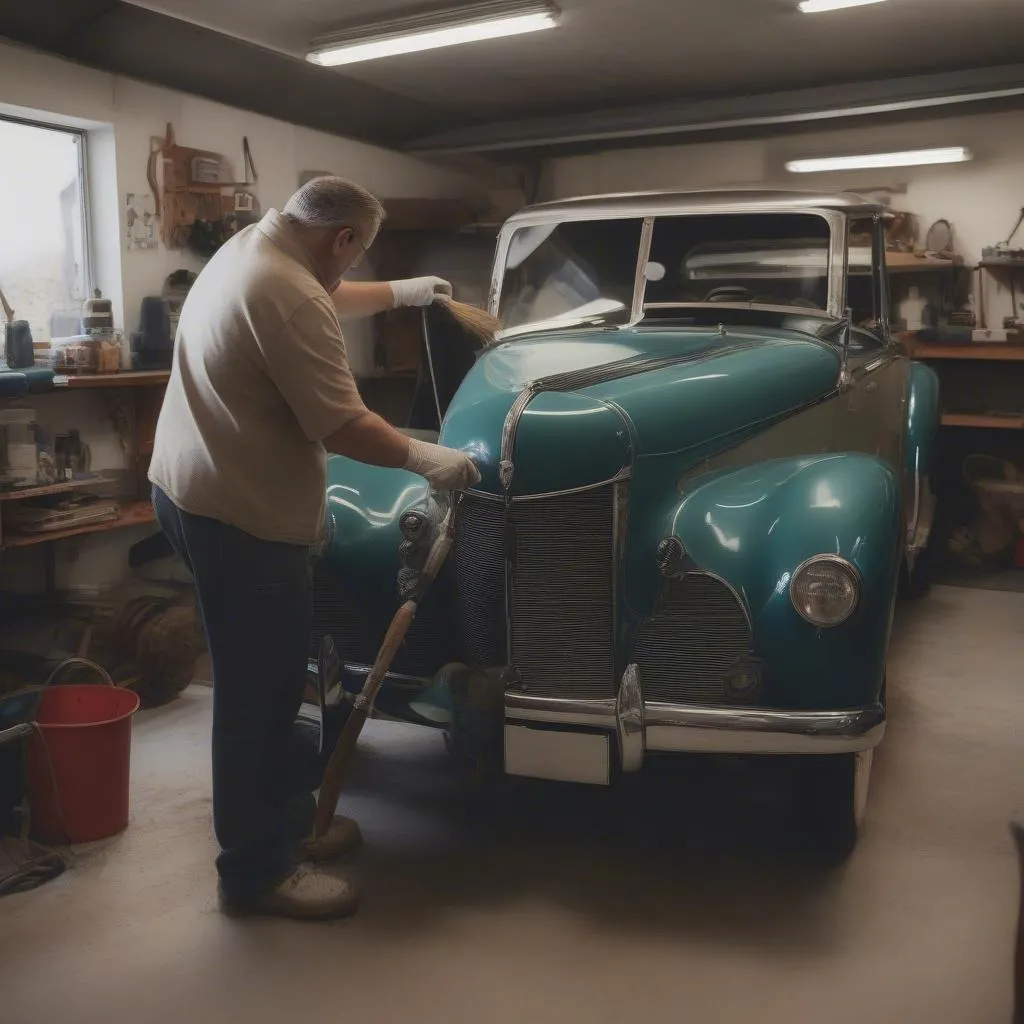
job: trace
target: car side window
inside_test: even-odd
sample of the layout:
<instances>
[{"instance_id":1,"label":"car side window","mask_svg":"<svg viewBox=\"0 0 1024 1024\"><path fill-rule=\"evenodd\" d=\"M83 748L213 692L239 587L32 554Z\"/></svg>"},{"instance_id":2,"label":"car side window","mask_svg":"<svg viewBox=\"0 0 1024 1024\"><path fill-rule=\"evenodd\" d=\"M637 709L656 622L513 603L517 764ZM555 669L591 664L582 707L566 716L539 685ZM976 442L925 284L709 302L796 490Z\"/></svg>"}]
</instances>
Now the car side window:
<instances>
[{"instance_id":1,"label":"car side window","mask_svg":"<svg viewBox=\"0 0 1024 1024\"><path fill-rule=\"evenodd\" d=\"M886 344L882 323L882 305L883 297L880 293L878 268L874 241L875 223L871 217L851 218L848 228L847 305L852 313L853 326L850 343L851 354L869 354L878 350Z\"/></svg>"}]
</instances>

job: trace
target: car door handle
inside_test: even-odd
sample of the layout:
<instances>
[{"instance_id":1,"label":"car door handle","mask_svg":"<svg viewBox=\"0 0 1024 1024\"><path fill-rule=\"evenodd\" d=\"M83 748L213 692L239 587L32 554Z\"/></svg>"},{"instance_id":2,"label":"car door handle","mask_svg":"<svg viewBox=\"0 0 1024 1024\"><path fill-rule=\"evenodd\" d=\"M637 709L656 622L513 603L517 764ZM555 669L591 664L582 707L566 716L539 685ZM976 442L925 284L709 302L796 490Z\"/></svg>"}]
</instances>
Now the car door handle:
<instances>
[{"instance_id":1,"label":"car door handle","mask_svg":"<svg viewBox=\"0 0 1024 1024\"><path fill-rule=\"evenodd\" d=\"M869 381L865 386L865 391L872 392L878 389L878 381Z\"/></svg>"}]
</instances>

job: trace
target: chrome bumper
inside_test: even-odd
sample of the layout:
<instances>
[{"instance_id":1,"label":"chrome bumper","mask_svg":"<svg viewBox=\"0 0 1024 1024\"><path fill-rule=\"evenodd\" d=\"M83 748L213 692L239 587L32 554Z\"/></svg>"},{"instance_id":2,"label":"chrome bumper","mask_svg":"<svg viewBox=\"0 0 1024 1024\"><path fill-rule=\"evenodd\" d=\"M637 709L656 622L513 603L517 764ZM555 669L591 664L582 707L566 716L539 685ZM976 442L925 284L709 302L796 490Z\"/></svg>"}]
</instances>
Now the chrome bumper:
<instances>
[{"instance_id":1,"label":"chrome bumper","mask_svg":"<svg viewBox=\"0 0 1024 1024\"><path fill-rule=\"evenodd\" d=\"M853 753L871 749L881 741L885 727L885 710L880 704L834 711L797 711L736 707L716 707L644 701L637 667L631 666L624 675L617 700L568 700L532 696L526 693L506 692L505 717L508 724L542 723L614 732L623 771L639 771L645 752L681 752L735 754L781 754L785 755Z\"/></svg>"}]
</instances>

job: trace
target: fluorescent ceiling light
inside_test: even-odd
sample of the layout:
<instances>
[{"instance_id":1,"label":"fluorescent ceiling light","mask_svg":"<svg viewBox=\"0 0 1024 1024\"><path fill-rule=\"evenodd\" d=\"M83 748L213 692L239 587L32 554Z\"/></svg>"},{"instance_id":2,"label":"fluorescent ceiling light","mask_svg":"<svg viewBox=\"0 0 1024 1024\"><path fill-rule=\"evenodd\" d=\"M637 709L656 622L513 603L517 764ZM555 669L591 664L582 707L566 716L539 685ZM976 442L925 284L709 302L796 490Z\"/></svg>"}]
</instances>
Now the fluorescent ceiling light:
<instances>
[{"instance_id":1,"label":"fluorescent ceiling light","mask_svg":"<svg viewBox=\"0 0 1024 1024\"><path fill-rule=\"evenodd\" d=\"M786 170L795 173L807 173L917 166L954 163L969 161L973 158L970 150L962 147L942 148L866 155L795 160L785 163Z\"/></svg>"},{"instance_id":2,"label":"fluorescent ceiling light","mask_svg":"<svg viewBox=\"0 0 1024 1024\"><path fill-rule=\"evenodd\" d=\"M439 11L435 14L399 19L360 27L348 33L316 40L311 45L307 60L326 66L338 66L472 42L518 35L554 28L558 22L558 9L546 2L505 2L499 1Z\"/></svg>"},{"instance_id":3,"label":"fluorescent ceiling light","mask_svg":"<svg viewBox=\"0 0 1024 1024\"><path fill-rule=\"evenodd\" d=\"M798 5L801 12L810 14L826 12L884 2L884 0L802 0Z\"/></svg>"}]
</instances>

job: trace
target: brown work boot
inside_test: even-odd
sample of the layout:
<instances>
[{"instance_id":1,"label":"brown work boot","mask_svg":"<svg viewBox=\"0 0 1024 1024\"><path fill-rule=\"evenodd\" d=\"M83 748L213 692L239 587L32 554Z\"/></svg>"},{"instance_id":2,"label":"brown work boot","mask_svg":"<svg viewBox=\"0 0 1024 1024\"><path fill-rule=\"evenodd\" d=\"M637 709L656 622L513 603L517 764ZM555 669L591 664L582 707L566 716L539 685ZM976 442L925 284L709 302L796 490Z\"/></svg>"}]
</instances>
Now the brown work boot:
<instances>
[{"instance_id":1,"label":"brown work boot","mask_svg":"<svg viewBox=\"0 0 1024 1024\"><path fill-rule=\"evenodd\" d=\"M316 865L336 860L352 852L360 846L362 841L361 832L358 825L353 819L342 816L336 816L325 834L318 838L309 837L302 841L303 854Z\"/></svg>"},{"instance_id":2,"label":"brown work boot","mask_svg":"<svg viewBox=\"0 0 1024 1024\"><path fill-rule=\"evenodd\" d=\"M333 875L314 865L302 864L274 888L253 898L242 901L229 901L220 893L220 906L222 911L231 915L263 915L278 916L302 920L324 920L345 917L355 912L358 907L358 890L350 880Z\"/></svg>"}]
</instances>

